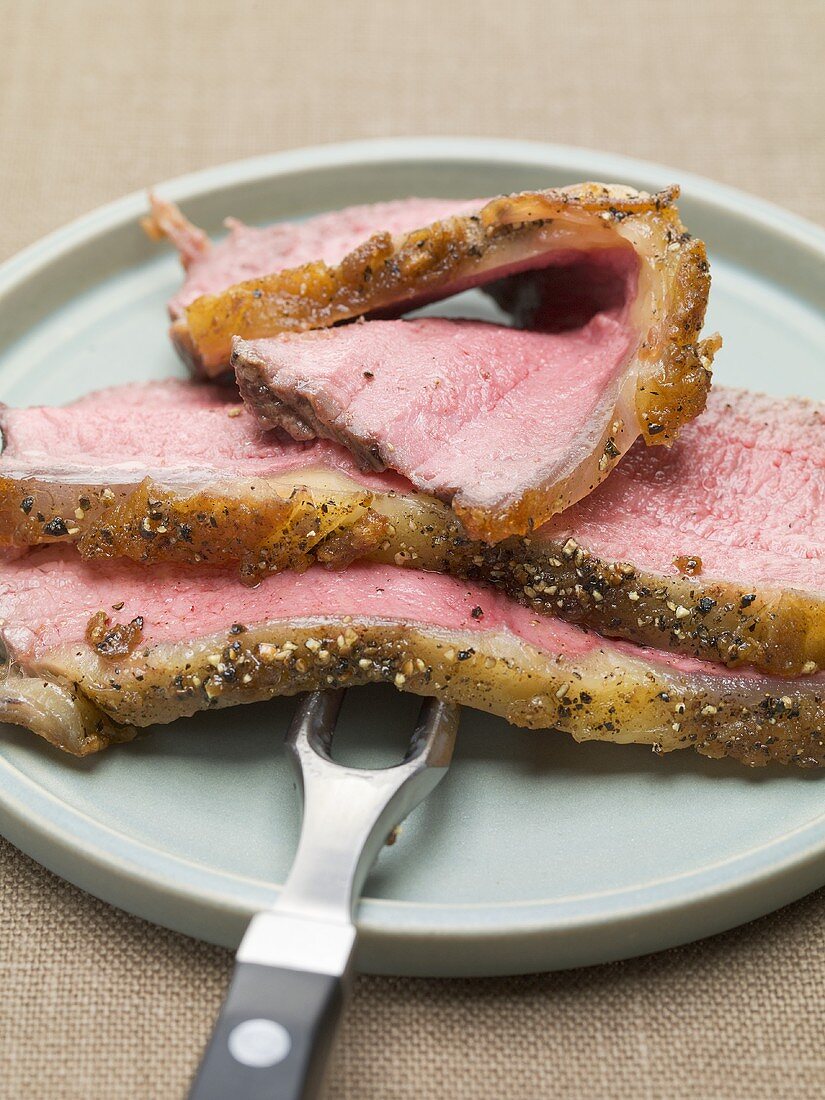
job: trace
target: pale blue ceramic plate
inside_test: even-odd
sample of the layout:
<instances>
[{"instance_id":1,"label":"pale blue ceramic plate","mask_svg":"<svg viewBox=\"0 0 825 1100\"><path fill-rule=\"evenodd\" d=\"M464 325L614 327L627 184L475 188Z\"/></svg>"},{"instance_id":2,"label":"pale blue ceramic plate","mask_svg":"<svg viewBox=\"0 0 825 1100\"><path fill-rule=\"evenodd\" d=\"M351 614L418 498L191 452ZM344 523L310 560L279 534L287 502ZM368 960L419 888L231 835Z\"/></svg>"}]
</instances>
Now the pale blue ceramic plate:
<instances>
[{"instance_id":1,"label":"pale blue ceramic plate","mask_svg":"<svg viewBox=\"0 0 825 1100\"><path fill-rule=\"evenodd\" d=\"M407 822L396 845L381 855L359 913L362 968L384 973L487 974L568 967L649 952L717 932L782 905L825 882L825 776L789 770L753 771L683 752L659 759L643 748L576 744L562 734L521 732L498 720L466 710L456 760L445 783ZM11 840L58 874L118 906L197 937L234 946L250 913L274 899L297 838L299 803L280 745L293 704L279 701L185 720L82 763L62 756L21 730L0 731L0 828ZM778 394L825 396L825 232L743 194L671 170L582 150L504 141L425 139L346 145L286 153L204 172L158 188L214 234L228 213L254 223L299 216L352 203L411 195L475 196L596 178L655 188L682 179L684 221L710 243L714 281L709 326L724 333L718 380ZM136 225L146 200L134 195L82 219L24 252L0 269L0 399L17 404L66 401L103 384L183 373L166 339L164 302L181 277L170 249L149 243ZM348 704L349 760L374 762L388 731L409 730L417 703L392 689L353 691Z\"/></svg>"}]
</instances>

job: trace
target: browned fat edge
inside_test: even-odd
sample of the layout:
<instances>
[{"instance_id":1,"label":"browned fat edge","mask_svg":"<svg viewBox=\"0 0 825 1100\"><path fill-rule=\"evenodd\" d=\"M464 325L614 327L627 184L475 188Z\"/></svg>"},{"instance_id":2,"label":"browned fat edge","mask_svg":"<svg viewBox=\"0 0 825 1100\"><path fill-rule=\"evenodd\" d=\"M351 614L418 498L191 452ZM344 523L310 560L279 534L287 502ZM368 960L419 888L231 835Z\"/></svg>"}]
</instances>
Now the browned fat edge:
<instances>
[{"instance_id":1,"label":"browned fat edge","mask_svg":"<svg viewBox=\"0 0 825 1100\"><path fill-rule=\"evenodd\" d=\"M573 187L518 194L491 200L477 215L447 218L393 240L388 233L378 233L347 255L337 268L317 262L238 284L219 295L204 296L191 303L184 318L172 325L172 339L185 362L195 371L213 375L223 373L229 361L232 336L251 339L328 326L340 321L379 310L387 305L423 297L461 276L465 264L474 269L486 266L496 252L515 244L542 222L575 210L599 219L605 228L614 228L620 236L631 237L625 231L634 221L652 224L657 233L656 244L674 286L673 316L664 337L678 347L687 347L699 333L707 299L709 279L704 245L689 238L672 204L679 191L675 186L653 196L626 188L584 183ZM661 429L668 434L675 426L666 421Z\"/></svg>"},{"instance_id":2,"label":"browned fat edge","mask_svg":"<svg viewBox=\"0 0 825 1100\"><path fill-rule=\"evenodd\" d=\"M581 739L648 743L657 753L692 747L706 756L731 758L754 767L776 762L814 768L825 764L825 703L821 695L791 684L781 696L740 685L733 689L712 677L694 679L622 659L586 658L575 668L560 671L555 661L526 645L520 657L495 657L485 636L418 629L414 625L321 621L310 624L233 625L226 633L200 642L136 652L112 672L108 666L99 685L93 665L86 665L82 686L94 703L119 720L144 725L219 707L311 690L383 682L414 693L435 696L489 711L525 728L557 728Z\"/></svg>"},{"instance_id":3,"label":"browned fat edge","mask_svg":"<svg viewBox=\"0 0 825 1100\"><path fill-rule=\"evenodd\" d=\"M673 205L680 193L679 185L672 184L658 192L649 193L621 185L608 185L596 183L582 183L561 188L527 192L518 192L493 198L482 210L481 217L484 226L500 226L547 219L557 216L566 209L575 208L598 214L606 212L611 220L619 221L630 215L646 214L664 211Z\"/></svg>"},{"instance_id":4,"label":"browned fat edge","mask_svg":"<svg viewBox=\"0 0 825 1100\"><path fill-rule=\"evenodd\" d=\"M349 493L318 500L305 488L296 488L287 499L266 491L266 481L257 480L257 494L251 485L242 496L225 495L208 489L185 496L146 483L99 519L82 538L78 546L83 557L127 557L145 564L168 561L191 565L238 565L242 581L256 585L265 574L288 569L302 573L316 560L340 569L385 541L387 522L370 510L370 493ZM340 537L330 544L329 537L342 534L342 529L349 532L348 542Z\"/></svg>"},{"instance_id":5,"label":"browned fat edge","mask_svg":"<svg viewBox=\"0 0 825 1100\"><path fill-rule=\"evenodd\" d=\"M669 245L678 244L679 250L675 280L675 304L671 314L664 348L643 345L639 358L660 357L664 365L651 377L640 377L636 397L637 415L646 444L655 445L672 443L680 428L704 411L712 379L712 366L715 355L723 343L718 333L704 340L698 340L704 321L710 289L710 275L705 246L702 241L692 240L686 235L676 235Z\"/></svg>"},{"instance_id":6,"label":"browned fat edge","mask_svg":"<svg viewBox=\"0 0 825 1100\"><path fill-rule=\"evenodd\" d=\"M571 537L562 543L543 540L509 540L496 546L464 544L444 556L443 565L469 579L488 581L537 612L554 615L609 636L734 667L750 665L767 674L783 677L811 676L825 666L825 601L801 592L752 587L694 576L658 576L638 569L630 563L606 561L587 551Z\"/></svg>"},{"instance_id":7,"label":"browned fat edge","mask_svg":"<svg viewBox=\"0 0 825 1100\"><path fill-rule=\"evenodd\" d=\"M486 224L517 224L533 218L553 218L573 207L595 214L607 224L620 225L628 219L652 222L657 230L652 256L648 256L635 244L638 253L664 270L670 286L665 318L654 339L644 340L639 355L641 361L662 363L652 378L640 378L636 399L637 417L647 444L671 444L681 426L703 412L711 382L711 365L722 341L718 334L700 342L710 289L710 270L704 242L691 236L680 219L674 204L680 192L675 184L658 193L652 194L596 184L586 184L561 192L527 193L494 200L481 212Z\"/></svg>"},{"instance_id":8,"label":"browned fat edge","mask_svg":"<svg viewBox=\"0 0 825 1100\"><path fill-rule=\"evenodd\" d=\"M49 480L36 477L9 478L0 476L0 548L17 548L49 543L75 542L122 497L124 491L118 486L75 484L67 480Z\"/></svg>"},{"instance_id":9,"label":"browned fat edge","mask_svg":"<svg viewBox=\"0 0 825 1100\"><path fill-rule=\"evenodd\" d=\"M58 486L64 496L59 511L54 511L56 488L31 481L24 485L4 480L15 488L4 495L0 513L0 529L10 532L0 544L22 546L51 542L74 542L84 559L127 559L149 565L167 562L189 565L238 566L243 582L256 585L265 574L287 569L302 572L316 561L338 570L379 548L390 536L390 523L370 507L373 497L369 492L343 492L319 498L299 486L286 499L269 490L265 479L254 479L234 493L208 489L182 494L146 479L136 488L125 493L111 488Z\"/></svg>"}]
</instances>

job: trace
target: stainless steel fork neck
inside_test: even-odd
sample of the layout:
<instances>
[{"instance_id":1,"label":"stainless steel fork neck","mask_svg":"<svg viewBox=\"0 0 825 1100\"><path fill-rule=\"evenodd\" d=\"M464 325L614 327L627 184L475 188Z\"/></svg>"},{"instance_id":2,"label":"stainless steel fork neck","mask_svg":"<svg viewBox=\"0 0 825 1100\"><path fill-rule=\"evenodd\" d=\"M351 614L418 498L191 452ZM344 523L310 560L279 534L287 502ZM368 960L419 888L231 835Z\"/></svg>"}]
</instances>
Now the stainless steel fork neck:
<instances>
[{"instance_id":1,"label":"stainless steel fork neck","mask_svg":"<svg viewBox=\"0 0 825 1100\"><path fill-rule=\"evenodd\" d=\"M291 870L272 910L254 916L238 952L240 960L344 976L348 971L356 936L352 913L363 879L387 834L379 823L388 801L387 789L370 782L372 773L364 774L323 761L311 750L301 756L299 776L304 791L304 810L299 844Z\"/></svg>"},{"instance_id":2,"label":"stainless steel fork neck","mask_svg":"<svg viewBox=\"0 0 825 1100\"><path fill-rule=\"evenodd\" d=\"M304 801L303 818L299 844L290 873L280 895L278 907L333 919L350 919L367 873L391 831L401 817L396 799L413 775L408 767L388 769L386 773L365 772L332 764L325 764L313 755L301 758L300 771Z\"/></svg>"},{"instance_id":3,"label":"stainless steel fork neck","mask_svg":"<svg viewBox=\"0 0 825 1100\"><path fill-rule=\"evenodd\" d=\"M299 844L292 868L274 908L254 918L239 951L239 959L289 966L289 959L300 957L302 968L343 975L347 967L356 936L351 917L365 878L392 829L439 783L449 765L458 724L458 708L429 699L424 705L405 760L397 766L381 770L365 770L341 766L330 759L332 733L344 692L311 695L299 708L286 742L303 792L304 808Z\"/></svg>"}]
</instances>

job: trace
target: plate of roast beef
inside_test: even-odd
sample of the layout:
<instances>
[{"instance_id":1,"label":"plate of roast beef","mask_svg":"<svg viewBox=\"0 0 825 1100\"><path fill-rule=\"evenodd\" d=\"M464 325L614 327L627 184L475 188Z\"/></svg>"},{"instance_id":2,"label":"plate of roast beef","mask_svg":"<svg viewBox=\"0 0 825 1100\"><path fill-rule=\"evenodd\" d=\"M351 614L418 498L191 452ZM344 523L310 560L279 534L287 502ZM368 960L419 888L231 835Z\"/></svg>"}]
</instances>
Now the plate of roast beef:
<instances>
[{"instance_id":1,"label":"plate of roast beef","mask_svg":"<svg viewBox=\"0 0 825 1100\"><path fill-rule=\"evenodd\" d=\"M235 946L249 917L275 899L298 839L299 802L282 744L298 692L347 687L342 726L351 762L390 761L422 694L462 705L462 726L451 774L409 819L370 875L359 911L359 966L378 973L500 974L586 964L645 953L719 931L778 907L825 882L825 232L760 201L683 173L596 153L515 142L407 140L300 150L200 173L119 201L50 236L0 268L0 645L0 828L14 843L69 880L128 911L212 942Z\"/></svg>"}]
</instances>

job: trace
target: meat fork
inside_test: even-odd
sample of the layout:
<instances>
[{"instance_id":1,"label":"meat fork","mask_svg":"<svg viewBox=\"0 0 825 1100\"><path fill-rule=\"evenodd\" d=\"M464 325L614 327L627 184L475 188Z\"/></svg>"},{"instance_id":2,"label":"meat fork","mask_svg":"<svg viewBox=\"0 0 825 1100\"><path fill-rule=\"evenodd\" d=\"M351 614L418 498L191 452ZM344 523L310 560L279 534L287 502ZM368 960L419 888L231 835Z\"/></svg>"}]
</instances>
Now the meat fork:
<instances>
[{"instance_id":1,"label":"meat fork","mask_svg":"<svg viewBox=\"0 0 825 1100\"><path fill-rule=\"evenodd\" d=\"M424 701L403 762L380 771L344 767L331 760L332 740L344 690L308 694L299 705L287 735L287 746L302 788L304 805L299 845L290 873L275 906L254 916L239 946L231 985L190 1094L190 1100L309 1100L317 1095L352 975L351 963L356 939L353 912L368 872L391 832L445 775L451 759L459 721L459 707L430 698Z\"/></svg>"}]
</instances>

